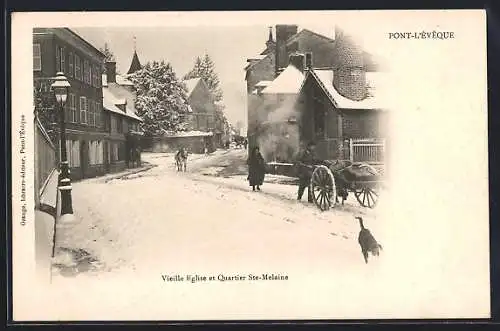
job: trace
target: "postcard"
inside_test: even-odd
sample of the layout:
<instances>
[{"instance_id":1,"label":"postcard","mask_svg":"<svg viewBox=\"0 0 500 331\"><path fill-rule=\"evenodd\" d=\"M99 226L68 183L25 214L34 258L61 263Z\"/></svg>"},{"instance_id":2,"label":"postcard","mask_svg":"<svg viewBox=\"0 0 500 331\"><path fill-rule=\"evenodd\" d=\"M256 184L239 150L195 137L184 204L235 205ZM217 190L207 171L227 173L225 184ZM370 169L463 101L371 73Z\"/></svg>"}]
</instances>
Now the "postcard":
<instances>
[{"instance_id":1,"label":"postcard","mask_svg":"<svg viewBox=\"0 0 500 331\"><path fill-rule=\"evenodd\" d=\"M137 12L17 12L12 14L12 253L13 316L15 321L158 321L487 318L490 314L488 153L487 112L486 16L484 10L376 11Z\"/></svg>"}]
</instances>

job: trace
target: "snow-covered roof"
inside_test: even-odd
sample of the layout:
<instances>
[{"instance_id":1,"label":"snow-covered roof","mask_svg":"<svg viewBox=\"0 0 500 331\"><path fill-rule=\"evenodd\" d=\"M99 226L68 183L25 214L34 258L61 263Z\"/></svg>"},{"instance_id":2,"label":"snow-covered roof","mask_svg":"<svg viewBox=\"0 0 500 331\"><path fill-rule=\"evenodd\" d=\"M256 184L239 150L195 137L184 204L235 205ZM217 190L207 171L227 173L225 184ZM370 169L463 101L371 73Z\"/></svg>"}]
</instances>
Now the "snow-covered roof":
<instances>
[{"instance_id":1,"label":"snow-covered roof","mask_svg":"<svg viewBox=\"0 0 500 331\"><path fill-rule=\"evenodd\" d=\"M266 54L255 56L252 58L247 59L247 62L250 62L245 66L244 70L246 71L248 70L256 64L268 57L272 55L274 53L266 53Z\"/></svg>"},{"instance_id":2,"label":"snow-covered roof","mask_svg":"<svg viewBox=\"0 0 500 331\"><path fill-rule=\"evenodd\" d=\"M256 85L255 83L255 87L265 87L269 85L271 82L272 84L272 81L262 80L263 81L259 81Z\"/></svg>"},{"instance_id":3,"label":"snow-covered roof","mask_svg":"<svg viewBox=\"0 0 500 331\"><path fill-rule=\"evenodd\" d=\"M350 109L385 109L387 106L386 92L387 94L386 83L387 82L386 75L382 72L367 72L366 75L367 84L369 87L369 96L361 101L355 101L342 96L334 87L332 83L333 81L333 70L329 69L321 70L316 69L312 71L317 78L322 87L327 93L329 97L333 100L337 108Z\"/></svg>"},{"instance_id":4,"label":"snow-covered roof","mask_svg":"<svg viewBox=\"0 0 500 331\"><path fill-rule=\"evenodd\" d=\"M287 68L276 77L262 92L264 94L295 94L299 93L301 87L304 80L304 75L301 71L291 64Z\"/></svg>"},{"instance_id":5,"label":"snow-covered roof","mask_svg":"<svg viewBox=\"0 0 500 331\"><path fill-rule=\"evenodd\" d=\"M114 113L134 119L142 122L142 118L136 115L134 111L129 106L126 99L118 98L106 87L103 87L103 104L104 108ZM125 112L120 109L117 105L125 105Z\"/></svg>"},{"instance_id":6,"label":"snow-covered roof","mask_svg":"<svg viewBox=\"0 0 500 331\"><path fill-rule=\"evenodd\" d=\"M169 133L168 131L164 130L163 131L167 137L195 137L212 136L213 134L212 132L194 131L183 131L175 133Z\"/></svg>"},{"instance_id":7,"label":"snow-covered roof","mask_svg":"<svg viewBox=\"0 0 500 331\"><path fill-rule=\"evenodd\" d=\"M187 96L189 97L192 93L201 79L202 78L192 78L194 79L184 80L184 84L185 83L187 90Z\"/></svg>"},{"instance_id":8,"label":"snow-covered roof","mask_svg":"<svg viewBox=\"0 0 500 331\"><path fill-rule=\"evenodd\" d=\"M252 57L247 59L248 63L250 61L258 60L261 60L265 58L268 55L266 54L259 54L261 55L256 55Z\"/></svg>"},{"instance_id":9,"label":"snow-covered roof","mask_svg":"<svg viewBox=\"0 0 500 331\"><path fill-rule=\"evenodd\" d=\"M117 74L116 77L116 84L124 86L133 86L133 83L125 77ZM104 73L102 76L102 86L108 86L107 77L106 73L105 75Z\"/></svg>"}]
</instances>

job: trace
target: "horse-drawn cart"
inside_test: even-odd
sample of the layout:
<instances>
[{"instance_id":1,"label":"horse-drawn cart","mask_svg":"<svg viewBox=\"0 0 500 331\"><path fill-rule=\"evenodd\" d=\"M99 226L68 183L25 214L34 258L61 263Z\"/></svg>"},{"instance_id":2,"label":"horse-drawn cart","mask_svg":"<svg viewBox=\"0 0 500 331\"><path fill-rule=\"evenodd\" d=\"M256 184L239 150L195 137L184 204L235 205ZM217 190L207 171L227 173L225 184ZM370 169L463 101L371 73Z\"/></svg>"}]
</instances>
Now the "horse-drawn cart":
<instances>
[{"instance_id":1,"label":"horse-drawn cart","mask_svg":"<svg viewBox=\"0 0 500 331\"><path fill-rule=\"evenodd\" d=\"M380 189L383 183L383 176L380 171L367 163L357 162L356 163L346 160L324 161L316 160L313 165L298 164L275 162L269 162L268 165L274 171L271 173L280 173L286 176L294 176L299 173L308 173L310 178L309 188L312 193L314 202L323 212L339 203L339 197L342 198L342 205L347 198L350 192L353 193L360 205L369 208L374 208L378 201Z\"/></svg>"}]
</instances>

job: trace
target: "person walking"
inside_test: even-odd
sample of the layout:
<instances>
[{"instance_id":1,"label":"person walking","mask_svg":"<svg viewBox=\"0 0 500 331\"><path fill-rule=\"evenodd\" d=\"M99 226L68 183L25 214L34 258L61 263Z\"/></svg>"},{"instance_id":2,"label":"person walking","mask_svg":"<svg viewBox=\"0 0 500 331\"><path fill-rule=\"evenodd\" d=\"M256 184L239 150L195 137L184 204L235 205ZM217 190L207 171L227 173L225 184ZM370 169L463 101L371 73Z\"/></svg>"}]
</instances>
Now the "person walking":
<instances>
[{"instance_id":1,"label":"person walking","mask_svg":"<svg viewBox=\"0 0 500 331\"><path fill-rule=\"evenodd\" d=\"M304 192L307 187L308 193L308 202L313 203L313 196L309 186L312 174L315 157L315 146L314 142L310 142L307 146L305 150L300 157L299 162L299 183L297 200L301 200Z\"/></svg>"},{"instance_id":2,"label":"person walking","mask_svg":"<svg viewBox=\"0 0 500 331\"><path fill-rule=\"evenodd\" d=\"M257 190L260 191L260 187L263 183L265 175L265 162L260 152L259 147L254 147L247 161L249 169L249 174L247 178L250 186L252 186L253 191Z\"/></svg>"}]
</instances>

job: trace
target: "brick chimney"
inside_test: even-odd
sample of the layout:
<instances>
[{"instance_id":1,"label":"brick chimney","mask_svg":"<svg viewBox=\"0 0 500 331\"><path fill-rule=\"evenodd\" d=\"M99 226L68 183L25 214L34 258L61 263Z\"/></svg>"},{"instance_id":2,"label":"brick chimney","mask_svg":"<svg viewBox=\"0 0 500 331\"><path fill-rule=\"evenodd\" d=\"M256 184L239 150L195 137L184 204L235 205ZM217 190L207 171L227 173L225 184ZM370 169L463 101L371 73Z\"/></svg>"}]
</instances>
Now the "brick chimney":
<instances>
[{"instance_id":1,"label":"brick chimney","mask_svg":"<svg viewBox=\"0 0 500 331\"><path fill-rule=\"evenodd\" d=\"M106 74L107 82L110 83L116 83L116 62L106 62L105 65L106 70Z\"/></svg>"},{"instance_id":2,"label":"brick chimney","mask_svg":"<svg viewBox=\"0 0 500 331\"><path fill-rule=\"evenodd\" d=\"M362 100L367 96L366 75L363 58L363 51L352 39L340 31L337 30L336 41L336 48L334 53L335 59L333 69L333 80L332 84L341 95L349 99L356 101Z\"/></svg>"},{"instance_id":3,"label":"brick chimney","mask_svg":"<svg viewBox=\"0 0 500 331\"><path fill-rule=\"evenodd\" d=\"M305 55L305 66L306 70L309 70L313 68L313 62L312 53L310 52L306 52Z\"/></svg>"},{"instance_id":4,"label":"brick chimney","mask_svg":"<svg viewBox=\"0 0 500 331\"><path fill-rule=\"evenodd\" d=\"M305 55L301 53L294 53L289 56L289 64L291 64L296 67L296 68L302 72L304 72L305 68L306 68L305 59Z\"/></svg>"},{"instance_id":5,"label":"brick chimney","mask_svg":"<svg viewBox=\"0 0 500 331\"><path fill-rule=\"evenodd\" d=\"M280 69L284 68L288 65L287 61L289 60L287 51L286 46L286 42L289 38L297 33L298 29L298 25L276 25L276 33L275 56L275 71L277 75Z\"/></svg>"}]
</instances>

